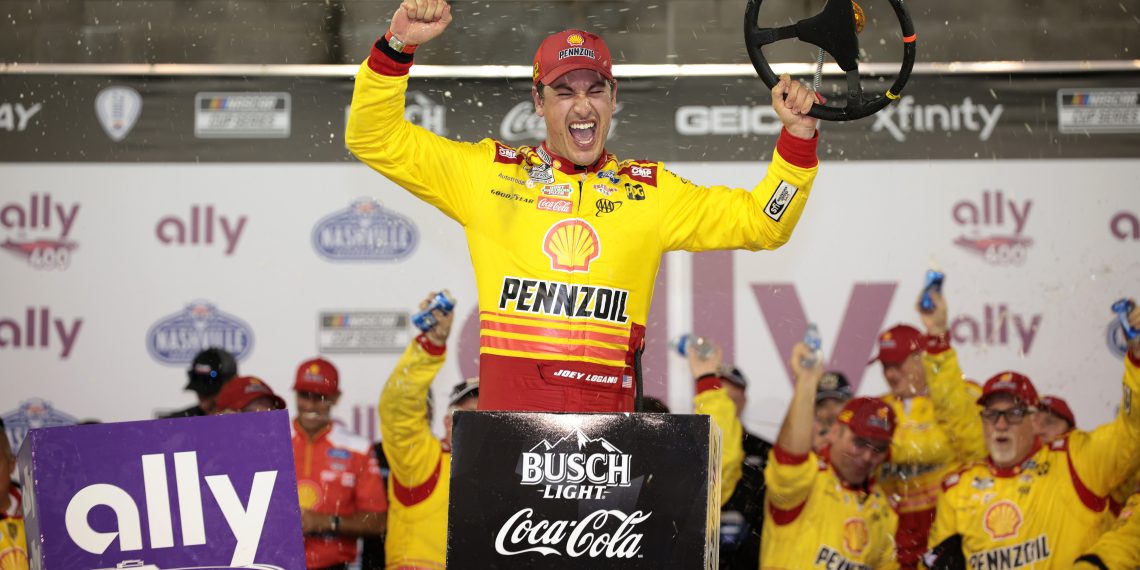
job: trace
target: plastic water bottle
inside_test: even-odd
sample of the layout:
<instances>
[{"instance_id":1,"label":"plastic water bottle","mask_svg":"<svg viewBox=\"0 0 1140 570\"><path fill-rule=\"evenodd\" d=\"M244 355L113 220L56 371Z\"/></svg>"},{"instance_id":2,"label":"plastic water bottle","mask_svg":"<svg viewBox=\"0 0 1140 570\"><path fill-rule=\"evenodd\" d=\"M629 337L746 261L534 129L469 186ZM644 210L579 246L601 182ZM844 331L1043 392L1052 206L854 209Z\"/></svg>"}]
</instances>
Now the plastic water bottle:
<instances>
[{"instance_id":1,"label":"plastic water bottle","mask_svg":"<svg viewBox=\"0 0 1140 570\"><path fill-rule=\"evenodd\" d=\"M1122 299L1112 304L1112 309L1117 315L1120 325L1125 336L1130 341L1140 337L1140 329L1133 328L1130 324L1129 319L1129 314L1133 311L1135 307L1134 303L1127 299Z\"/></svg>"},{"instance_id":2,"label":"plastic water bottle","mask_svg":"<svg viewBox=\"0 0 1140 570\"><path fill-rule=\"evenodd\" d=\"M816 323L809 323L806 329L803 342L810 348L812 352L810 357L801 360L801 365L805 368L813 368L819 363L822 353L821 354L822 340Z\"/></svg>"},{"instance_id":3,"label":"plastic water bottle","mask_svg":"<svg viewBox=\"0 0 1140 570\"><path fill-rule=\"evenodd\" d=\"M933 300L931 297L931 292L941 292L945 274L935 269L929 269L926 274L925 283L920 303L920 309L922 312L929 313L934 311L935 307Z\"/></svg>"},{"instance_id":4,"label":"plastic water bottle","mask_svg":"<svg viewBox=\"0 0 1140 570\"><path fill-rule=\"evenodd\" d=\"M705 339L692 333L687 333L675 339L670 340L668 344L670 349L674 350L682 356L687 358L689 350L695 349L699 359L706 360L711 356L714 350L714 345Z\"/></svg>"},{"instance_id":5,"label":"plastic water bottle","mask_svg":"<svg viewBox=\"0 0 1140 570\"><path fill-rule=\"evenodd\" d=\"M423 332L427 332L439 322L433 314L433 310L441 310L444 314L448 314L454 309L455 303L454 299L447 290L443 290L435 295L429 303L428 307L412 316L412 321L415 326Z\"/></svg>"}]
</instances>

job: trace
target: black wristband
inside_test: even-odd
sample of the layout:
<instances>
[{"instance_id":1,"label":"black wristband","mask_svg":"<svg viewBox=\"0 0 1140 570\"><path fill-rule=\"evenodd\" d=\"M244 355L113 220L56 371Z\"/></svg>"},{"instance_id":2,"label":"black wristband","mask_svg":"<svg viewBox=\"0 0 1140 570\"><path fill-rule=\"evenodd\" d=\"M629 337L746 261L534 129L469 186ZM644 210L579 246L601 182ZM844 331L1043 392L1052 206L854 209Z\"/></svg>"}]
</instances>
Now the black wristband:
<instances>
[{"instance_id":1,"label":"black wristband","mask_svg":"<svg viewBox=\"0 0 1140 570\"><path fill-rule=\"evenodd\" d=\"M397 51L392 48L384 37L380 37L374 45L375 48L389 57L394 61L405 64L411 63L413 60L413 54L406 53Z\"/></svg>"}]
</instances>

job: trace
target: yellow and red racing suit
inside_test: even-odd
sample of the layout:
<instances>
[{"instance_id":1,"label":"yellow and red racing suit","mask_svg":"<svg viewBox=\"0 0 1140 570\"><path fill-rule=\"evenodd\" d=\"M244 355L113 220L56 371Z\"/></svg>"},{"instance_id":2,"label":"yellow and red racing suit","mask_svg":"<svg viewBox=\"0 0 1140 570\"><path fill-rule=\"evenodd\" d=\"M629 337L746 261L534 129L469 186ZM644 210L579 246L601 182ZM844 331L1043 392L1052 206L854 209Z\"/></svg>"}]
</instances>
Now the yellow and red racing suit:
<instances>
[{"instance_id":1,"label":"yellow and red racing suit","mask_svg":"<svg viewBox=\"0 0 1140 570\"><path fill-rule=\"evenodd\" d=\"M862 570L898 568L893 539L898 519L889 498L878 485L870 480L865 488L851 488L841 481L827 460L812 453L802 456L789 455L777 445L771 452L765 471L767 487L761 545L761 569L766 570L802 570L812 568Z\"/></svg>"},{"instance_id":2,"label":"yellow and red racing suit","mask_svg":"<svg viewBox=\"0 0 1140 570\"><path fill-rule=\"evenodd\" d=\"M1019 466L998 468L988 461L970 466L946 480L930 536L927 566L938 564L938 557L952 554L964 556L971 570L1030 568L1039 569L1067 569L1111 526L1113 519L1108 508L1108 494L1140 466L1140 363L1130 357L1126 359L1122 405L1115 420L1090 432L1074 431L1047 445L1039 445ZM959 541L958 552L946 553L944 545ZM980 420L975 414L979 425L975 431L981 433Z\"/></svg>"},{"instance_id":3,"label":"yellow and red racing suit","mask_svg":"<svg viewBox=\"0 0 1140 570\"><path fill-rule=\"evenodd\" d=\"M445 361L445 347L437 347L421 334L404 352L385 385L381 395L378 408L384 453L388 460L390 471L388 526L385 548L386 569L444 569L446 553L447 519L451 457L450 449L431 433L426 413L426 403L431 384Z\"/></svg>"},{"instance_id":4,"label":"yellow and red racing suit","mask_svg":"<svg viewBox=\"0 0 1140 570\"><path fill-rule=\"evenodd\" d=\"M935 509L943 480L966 465L985 457L984 440L959 436L959 430L977 418L978 408L970 396L954 350L949 344L947 335L929 338L922 360L930 395L904 398L888 395L881 397L895 412L898 422L892 441L890 461L883 466L879 480L883 489L896 500L899 524L895 539L901 568L916 568L926 548L929 531L935 516ZM940 407L946 409L945 413L935 413Z\"/></svg>"},{"instance_id":5,"label":"yellow and red racing suit","mask_svg":"<svg viewBox=\"0 0 1140 570\"><path fill-rule=\"evenodd\" d=\"M1140 492L1129 498L1123 505L1123 509L1114 528L1099 538L1093 546L1080 557L1074 566L1074 570L1134 570L1140 567L1140 505Z\"/></svg>"},{"instance_id":6,"label":"yellow and red racing suit","mask_svg":"<svg viewBox=\"0 0 1140 570\"><path fill-rule=\"evenodd\" d=\"M358 159L463 225L474 267L480 312L480 408L488 410L578 411L632 411L635 352L642 347L655 278L662 253L670 250L773 249L787 242L802 212L817 170L816 139L804 140L782 133L766 175L754 190L699 186L672 173L659 162L621 160L605 151L596 163L582 168L552 154L545 146L513 148L487 138L477 143L456 142L436 135L405 120L405 96L411 59L380 42L358 72L346 133L346 144Z\"/></svg>"},{"instance_id":7,"label":"yellow and red racing suit","mask_svg":"<svg viewBox=\"0 0 1140 570\"><path fill-rule=\"evenodd\" d=\"M299 505L303 509L323 514L347 516L362 512L383 512L387 510L387 501L378 462L368 441L338 424L331 424L310 438L295 419L291 427L294 458L296 464ZM332 533L305 535L304 540L307 568L322 568L355 561L357 553L357 537Z\"/></svg>"},{"instance_id":8,"label":"yellow and red racing suit","mask_svg":"<svg viewBox=\"0 0 1140 570\"><path fill-rule=\"evenodd\" d=\"M5 512L0 512L0 570L28 570L29 563L25 530L22 507L22 494L14 482L9 490L9 509Z\"/></svg>"}]
</instances>

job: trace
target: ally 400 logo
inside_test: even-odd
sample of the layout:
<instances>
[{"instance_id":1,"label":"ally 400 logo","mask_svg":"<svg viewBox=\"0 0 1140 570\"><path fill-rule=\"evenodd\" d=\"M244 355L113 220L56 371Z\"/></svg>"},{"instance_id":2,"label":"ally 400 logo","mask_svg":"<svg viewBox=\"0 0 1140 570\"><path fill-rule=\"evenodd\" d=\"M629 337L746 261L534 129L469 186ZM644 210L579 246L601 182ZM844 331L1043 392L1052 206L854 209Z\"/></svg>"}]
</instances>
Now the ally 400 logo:
<instances>
[{"instance_id":1,"label":"ally 400 logo","mask_svg":"<svg viewBox=\"0 0 1140 570\"><path fill-rule=\"evenodd\" d=\"M146 339L148 352L156 360L165 364L182 365L190 363L199 351L212 347L221 348L231 353L239 362L249 355L255 342L252 328L242 319L222 311L209 301L197 300L187 304L182 310L162 318L149 329Z\"/></svg>"},{"instance_id":2,"label":"ally 400 logo","mask_svg":"<svg viewBox=\"0 0 1140 570\"><path fill-rule=\"evenodd\" d=\"M24 260L33 268L42 270L65 269L70 265L72 253L79 244L69 237L80 208L78 203L55 200L50 193L31 193L26 200L14 201L0 205L0 248Z\"/></svg>"}]
</instances>

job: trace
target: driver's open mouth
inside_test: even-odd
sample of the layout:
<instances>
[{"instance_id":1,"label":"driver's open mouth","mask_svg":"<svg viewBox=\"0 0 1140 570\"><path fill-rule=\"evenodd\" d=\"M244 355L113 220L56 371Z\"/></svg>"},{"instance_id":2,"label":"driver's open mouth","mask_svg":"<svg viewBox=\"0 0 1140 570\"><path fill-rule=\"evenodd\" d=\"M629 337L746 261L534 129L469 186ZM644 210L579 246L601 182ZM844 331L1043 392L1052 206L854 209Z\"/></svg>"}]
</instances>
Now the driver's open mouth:
<instances>
[{"instance_id":1,"label":"driver's open mouth","mask_svg":"<svg viewBox=\"0 0 1140 570\"><path fill-rule=\"evenodd\" d=\"M588 148L594 144L596 137L596 129L597 123L594 121L574 121L569 124L569 132L576 145L583 148Z\"/></svg>"}]
</instances>

